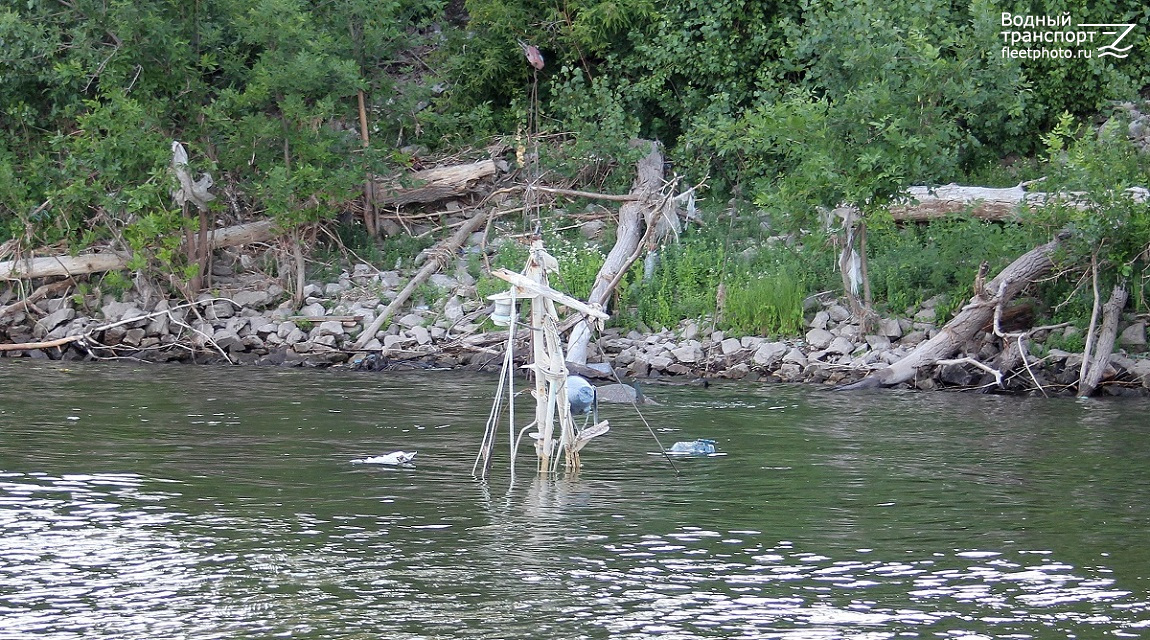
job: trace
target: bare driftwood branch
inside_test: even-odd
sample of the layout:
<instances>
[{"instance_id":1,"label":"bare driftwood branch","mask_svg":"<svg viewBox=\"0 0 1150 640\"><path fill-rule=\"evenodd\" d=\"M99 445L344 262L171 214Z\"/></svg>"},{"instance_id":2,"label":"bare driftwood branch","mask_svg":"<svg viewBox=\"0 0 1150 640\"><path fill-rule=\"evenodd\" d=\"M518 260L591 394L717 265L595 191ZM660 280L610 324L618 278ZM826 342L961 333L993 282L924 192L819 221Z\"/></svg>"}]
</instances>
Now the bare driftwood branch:
<instances>
[{"instance_id":1,"label":"bare driftwood branch","mask_svg":"<svg viewBox=\"0 0 1150 640\"><path fill-rule=\"evenodd\" d=\"M628 194L618 195L567 189L537 186L528 188L555 195L612 201L625 202L634 201L640 198L633 194Z\"/></svg>"},{"instance_id":2,"label":"bare driftwood branch","mask_svg":"<svg viewBox=\"0 0 1150 640\"><path fill-rule=\"evenodd\" d=\"M1084 362L1089 361L1088 365L1080 377L1077 396L1086 397L1092 394L1101 380L1109 362L1118 331L1118 327L1122 309L1127 301L1128 293L1124 281L1114 285L1110 298L1102 308L1102 318L1093 352L1087 352L1083 354Z\"/></svg>"},{"instance_id":3,"label":"bare driftwood branch","mask_svg":"<svg viewBox=\"0 0 1150 640\"><path fill-rule=\"evenodd\" d=\"M999 388L1003 388L1003 376L1002 372L987 365L971 357L962 357L964 358L939 360L935 362L936 365L969 364L974 366L988 373L993 375Z\"/></svg>"},{"instance_id":4,"label":"bare driftwood branch","mask_svg":"<svg viewBox=\"0 0 1150 640\"><path fill-rule=\"evenodd\" d=\"M663 155L658 144L653 142L642 142L650 145L650 152L638 162L636 178L629 193L636 199L625 202L620 208L616 241L600 268L587 302L605 309L612 293L624 273L641 254L643 241L647 236L644 228L658 225L662 207L659 200L663 183ZM568 340L567 359L578 364L586 364L587 350L591 335L590 330L586 323L579 323L572 330Z\"/></svg>"},{"instance_id":5,"label":"bare driftwood branch","mask_svg":"<svg viewBox=\"0 0 1150 640\"><path fill-rule=\"evenodd\" d=\"M387 319L408 300L416 288L445 265L450 260L472 233L485 223L489 214L488 210L481 210L456 231L449 239L443 242L429 253L430 258L421 269L407 284L372 323L363 331L355 345L355 349L364 349L367 343L373 339L376 333Z\"/></svg>"}]
</instances>

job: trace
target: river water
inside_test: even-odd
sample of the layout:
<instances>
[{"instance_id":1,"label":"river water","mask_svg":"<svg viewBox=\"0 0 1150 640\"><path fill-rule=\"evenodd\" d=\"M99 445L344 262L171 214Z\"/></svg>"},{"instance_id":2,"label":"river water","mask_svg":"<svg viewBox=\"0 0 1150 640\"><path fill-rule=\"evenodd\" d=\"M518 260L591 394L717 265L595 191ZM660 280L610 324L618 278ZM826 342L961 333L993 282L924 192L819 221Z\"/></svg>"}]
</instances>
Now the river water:
<instances>
[{"instance_id":1,"label":"river water","mask_svg":"<svg viewBox=\"0 0 1150 640\"><path fill-rule=\"evenodd\" d=\"M804 386L650 387L660 406L604 406L612 431L587 446L579 474L537 478L526 447L513 484L503 446L487 483L470 476L496 378L447 372L394 374L276 369L6 361L0 367L0 639L417 638L1077 638L1142 637L1150 626L1150 451L1146 401L1005 398L941 393L835 393ZM712 438L725 456L669 460L656 454L661 443ZM351 459L398 450L418 450L417 465L407 468L354 465Z\"/></svg>"}]
</instances>

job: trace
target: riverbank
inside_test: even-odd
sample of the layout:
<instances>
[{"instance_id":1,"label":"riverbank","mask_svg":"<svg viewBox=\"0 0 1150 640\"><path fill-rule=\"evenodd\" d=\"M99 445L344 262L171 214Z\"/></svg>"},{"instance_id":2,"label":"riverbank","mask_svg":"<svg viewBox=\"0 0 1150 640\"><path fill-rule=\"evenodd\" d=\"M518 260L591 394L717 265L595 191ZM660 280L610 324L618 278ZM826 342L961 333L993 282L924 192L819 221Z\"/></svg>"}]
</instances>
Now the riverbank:
<instances>
[{"instance_id":1,"label":"riverbank","mask_svg":"<svg viewBox=\"0 0 1150 640\"><path fill-rule=\"evenodd\" d=\"M0 315L0 329L9 344L3 356L70 360L138 359L142 361L314 367L342 367L378 370L432 367L495 371L501 364L507 334L487 322L489 303L477 294L475 279L462 267L432 276L423 294L390 320L361 350L353 348L363 331L397 294L407 276L397 271L381 271L363 262L329 282L305 285L302 302L295 304L280 285L264 274L243 272L238 254L233 262L217 260L213 291L188 304L131 291L120 300L80 295L66 289ZM866 332L836 299L808 301L804 336L786 339L729 335L713 329L707 320L689 320L672 329L646 333L609 327L590 344L589 362L609 363L612 372L603 378L692 380L697 378L835 385L853 382L900 359L938 331L935 297L902 317L881 318ZM1044 346L1050 336L1071 337L1076 328L1059 327L1030 334L1027 366L1004 378L1003 389L1014 392L1055 394L1073 391L1082 355ZM1113 395L1146 394L1150 388L1150 361L1143 354L1146 342L1145 321L1134 318L1124 326L1102 390ZM993 375L967 362L932 367L907 386L919 389L999 389ZM1002 341L986 328L958 355L991 364L1000 354ZM17 293L9 288L0 301L11 305Z\"/></svg>"}]
</instances>

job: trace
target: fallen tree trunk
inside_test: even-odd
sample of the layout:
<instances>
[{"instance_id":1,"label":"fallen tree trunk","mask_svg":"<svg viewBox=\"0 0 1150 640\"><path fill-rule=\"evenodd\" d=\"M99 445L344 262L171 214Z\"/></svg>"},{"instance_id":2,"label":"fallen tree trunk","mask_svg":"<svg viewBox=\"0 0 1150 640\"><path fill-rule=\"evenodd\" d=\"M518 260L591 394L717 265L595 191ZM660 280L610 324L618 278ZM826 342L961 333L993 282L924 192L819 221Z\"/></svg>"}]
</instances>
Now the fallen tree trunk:
<instances>
[{"instance_id":1,"label":"fallen tree trunk","mask_svg":"<svg viewBox=\"0 0 1150 640\"><path fill-rule=\"evenodd\" d=\"M122 270L126 268L130 256L122 253L99 253L76 256L61 256L34 258L0 262L0 279L40 278L58 276L70 276L109 271Z\"/></svg>"},{"instance_id":2,"label":"fallen tree trunk","mask_svg":"<svg viewBox=\"0 0 1150 640\"><path fill-rule=\"evenodd\" d=\"M1025 191L1026 183L1007 188L992 188L952 184L935 187L915 186L908 188L907 198L891 206L890 211L895 220L901 222L925 222L943 218L952 214L963 213L979 219L991 221L1005 221L1017 219L1024 207L1036 207L1055 200L1063 200L1078 206L1087 206L1085 201L1079 202L1081 194L1073 193L1063 194ZM1148 197L1147 188L1135 187L1126 190L1136 202L1146 202Z\"/></svg>"},{"instance_id":3,"label":"fallen tree trunk","mask_svg":"<svg viewBox=\"0 0 1150 640\"><path fill-rule=\"evenodd\" d=\"M126 269L131 255L121 252L105 252L74 256L56 256L24 259L0 262L0 279L32 279L59 276L71 276L121 270ZM215 230L208 234L208 243L212 249L266 241L274 237L274 221L259 221Z\"/></svg>"},{"instance_id":4,"label":"fallen tree trunk","mask_svg":"<svg viewBox=\"0 0 1150 640\"><path fill-rule=\"evenodd\" d=\"M641 243L648 229L653 229L661 212L656 202L663 184L663 155L657 142L645 142L652 150L637 163L637 174L629 194L629 198L620 208L615 243L605 259L597 275L587 302L605 309L615 288L623 275L641 254ZM586 364L591 331L587 323L579 322L572 330L568 339L567 360L577 364Z\"/></svg>"},{"instance_id":5,"label":"fallen tree trunk","mask_svg":"<svg viewBox=\"0 0 1150 640\"><path fill-rule=\"evenodd\" d=\"M373 186L373 201L376 206L400 206L416 203L428 203L462 195L472 190L479 181L495 175L498 169L494 160L489 159L469 164L441 167L414 172L403 177L403 181L413 186L406 186L396 179L375 179Z\"/></svg>"},{"instance_id":6,"label":"fallen tree trunk","mask_svg":"<svg viewBox=\"0 0 1150 640\"><path fill-rule=\"evenodd\" d=\"M1050 271L1053 266L1053 256L1065 236L1061 234L1055 239L1024 254L1005 268L978 293L971 300L964 308L933 337L921 343L909 354L887 368L876 371L856 383L839 387L844 390L891 386L912 380L920 368L930 366L957 353L970 338L992 321L996 308L1010 300L1027 286Z\"/></svg>"}]
</instances>

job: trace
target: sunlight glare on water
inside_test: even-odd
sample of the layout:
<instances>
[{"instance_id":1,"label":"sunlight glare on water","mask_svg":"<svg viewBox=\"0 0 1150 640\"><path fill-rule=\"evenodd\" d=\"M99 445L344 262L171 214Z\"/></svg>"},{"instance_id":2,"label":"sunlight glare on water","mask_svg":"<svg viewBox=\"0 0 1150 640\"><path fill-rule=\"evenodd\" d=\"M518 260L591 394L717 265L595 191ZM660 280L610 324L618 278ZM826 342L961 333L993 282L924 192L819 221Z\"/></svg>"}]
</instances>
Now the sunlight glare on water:
<instances>
[{"instance_id":1,"label":"sunlight glare on water","mask_svg":"<svg viewBox=\"0 0 1150 640\"><path fill-rule=\"evenodd\" d=\"M1142 401L1100 402L903 393L836 394L808 387L715 384L709 388L647 386L661 404L642 409L662 445L708 437L727 456L667 460L631 407L602 407L613 428L585 449L580 473L551 478L522 473L511 483L503 448L487 483L470 477L495 378L452 373L388 374L231 368L31 364L0 367L0 639L224 638L288 636L299 638L705 637L807 639L1140 637L1150 625L1150 509L1143 498L1150 480ZM350 464L353 459L399 450L419 451L415 466L397 468Z\"/></svg>"}]
</instances>

